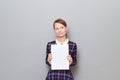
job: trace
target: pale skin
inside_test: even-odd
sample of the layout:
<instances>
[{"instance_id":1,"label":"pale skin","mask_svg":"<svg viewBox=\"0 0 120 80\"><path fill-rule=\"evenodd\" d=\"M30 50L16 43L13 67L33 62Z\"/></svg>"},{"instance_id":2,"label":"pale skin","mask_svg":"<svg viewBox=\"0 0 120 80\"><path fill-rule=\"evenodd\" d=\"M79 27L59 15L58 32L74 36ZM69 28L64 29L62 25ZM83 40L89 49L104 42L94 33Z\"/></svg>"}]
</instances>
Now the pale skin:
<instances>
[{"instance_id":1,"label":"pale skin","mask_svg":"<svg viewBox=\"0 0 120 80\"><path fill-rule=\"evenodd\" d=\"M55 23L54 30L56 34L57 38L58 41L62 43L66 40L67 29L68 28L63 25L64 24L56 23ZM69 65L71 65L73 61L72 57L70 56L72 55L68 55L66 59L69 61ZM52 54L50 52L48 55L48 59L46 60L50 63L48 64L51 64L52 56Z\"/></svg>"}]
</instances>

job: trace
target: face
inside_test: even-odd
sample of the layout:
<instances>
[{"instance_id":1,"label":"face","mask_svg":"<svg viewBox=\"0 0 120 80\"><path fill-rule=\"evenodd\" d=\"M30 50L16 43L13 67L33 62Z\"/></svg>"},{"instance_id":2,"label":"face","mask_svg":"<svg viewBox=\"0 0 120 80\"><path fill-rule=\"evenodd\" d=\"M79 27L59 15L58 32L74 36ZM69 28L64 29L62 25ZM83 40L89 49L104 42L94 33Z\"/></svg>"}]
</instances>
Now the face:
<instances>
[{"instance_id":1,"label":"face","mask_svg":"<svg viewBox=\"0 0 120 80\"><path fill-rule=\"evenodd\" d=\"M58 38L65 37L66 37L67 30L67 26L66 28L63 24L57 23L55 23L55 25L54 29L56 34Z\"/></svg>"}]
</instances>

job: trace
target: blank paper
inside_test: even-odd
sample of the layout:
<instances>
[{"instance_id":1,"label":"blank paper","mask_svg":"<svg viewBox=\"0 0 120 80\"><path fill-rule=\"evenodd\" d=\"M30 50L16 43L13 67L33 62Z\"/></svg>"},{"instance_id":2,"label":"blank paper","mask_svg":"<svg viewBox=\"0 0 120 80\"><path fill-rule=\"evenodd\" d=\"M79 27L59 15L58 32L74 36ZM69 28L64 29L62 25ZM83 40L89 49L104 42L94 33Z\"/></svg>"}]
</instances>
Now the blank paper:
<instances>
[{"instance_id":1,"label":"blank paper","mask_svg":"<svg viewBox=\"0 0 120 80\"><path fill-rule=\"evenodd\" d=\"M68 44L63 44L65 45L51 45L51 52L52 56L51 67L52 70L69 70L69 61L67 60L68 52L69 54L68 49Z\"/></svg>"}]
</instances>

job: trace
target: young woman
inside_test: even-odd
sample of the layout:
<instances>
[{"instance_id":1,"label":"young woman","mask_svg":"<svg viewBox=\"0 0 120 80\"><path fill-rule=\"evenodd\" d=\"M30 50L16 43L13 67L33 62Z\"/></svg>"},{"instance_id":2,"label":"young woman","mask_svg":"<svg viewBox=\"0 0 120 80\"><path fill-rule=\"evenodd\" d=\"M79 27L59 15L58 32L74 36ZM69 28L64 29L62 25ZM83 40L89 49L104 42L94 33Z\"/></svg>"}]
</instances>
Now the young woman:
<instances>
[{"instance_id":1,"label":"young woman","mask_svg":"<svg viewBox=\"0 0 120 80\"><path fill-rule=\"evenodd\" d=\"M67 25L65 21L62 19L58 19L54 21L53 26L55 32L57 37L57 39L53 41L49 42L48 43L46 49L46 65L47 63L50 67L51 65L52 56L51 51L51 45L56 44L68 44L69 48L69 53L67 57L66 58L69 62L69 66L73 66L76 65L77 60L76 58L77 50L77 46L75 42L70 41L67 37L67 32L68 28L67 30ZM46 80L74 80L71 70L51 70L51 67L50 70L49 70L47 75Z\"/></svg>"}]
</instances>

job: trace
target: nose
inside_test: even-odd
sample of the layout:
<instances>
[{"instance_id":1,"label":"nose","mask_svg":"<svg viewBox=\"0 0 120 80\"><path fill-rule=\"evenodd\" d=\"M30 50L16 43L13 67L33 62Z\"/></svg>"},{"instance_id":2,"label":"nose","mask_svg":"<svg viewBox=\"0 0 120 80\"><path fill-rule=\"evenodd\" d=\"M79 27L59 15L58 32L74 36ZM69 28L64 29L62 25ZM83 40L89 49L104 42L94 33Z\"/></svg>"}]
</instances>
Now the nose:
<instances>
[{"instance_id":1,"label":"nose","mask_svg":"<svg viewBox=\"0 0 120 80\"><path fill-rule=\"evenodd\" d=\"M59 28L58 31L61 31L61 28Z\"/></svg>"}]
</instances>

